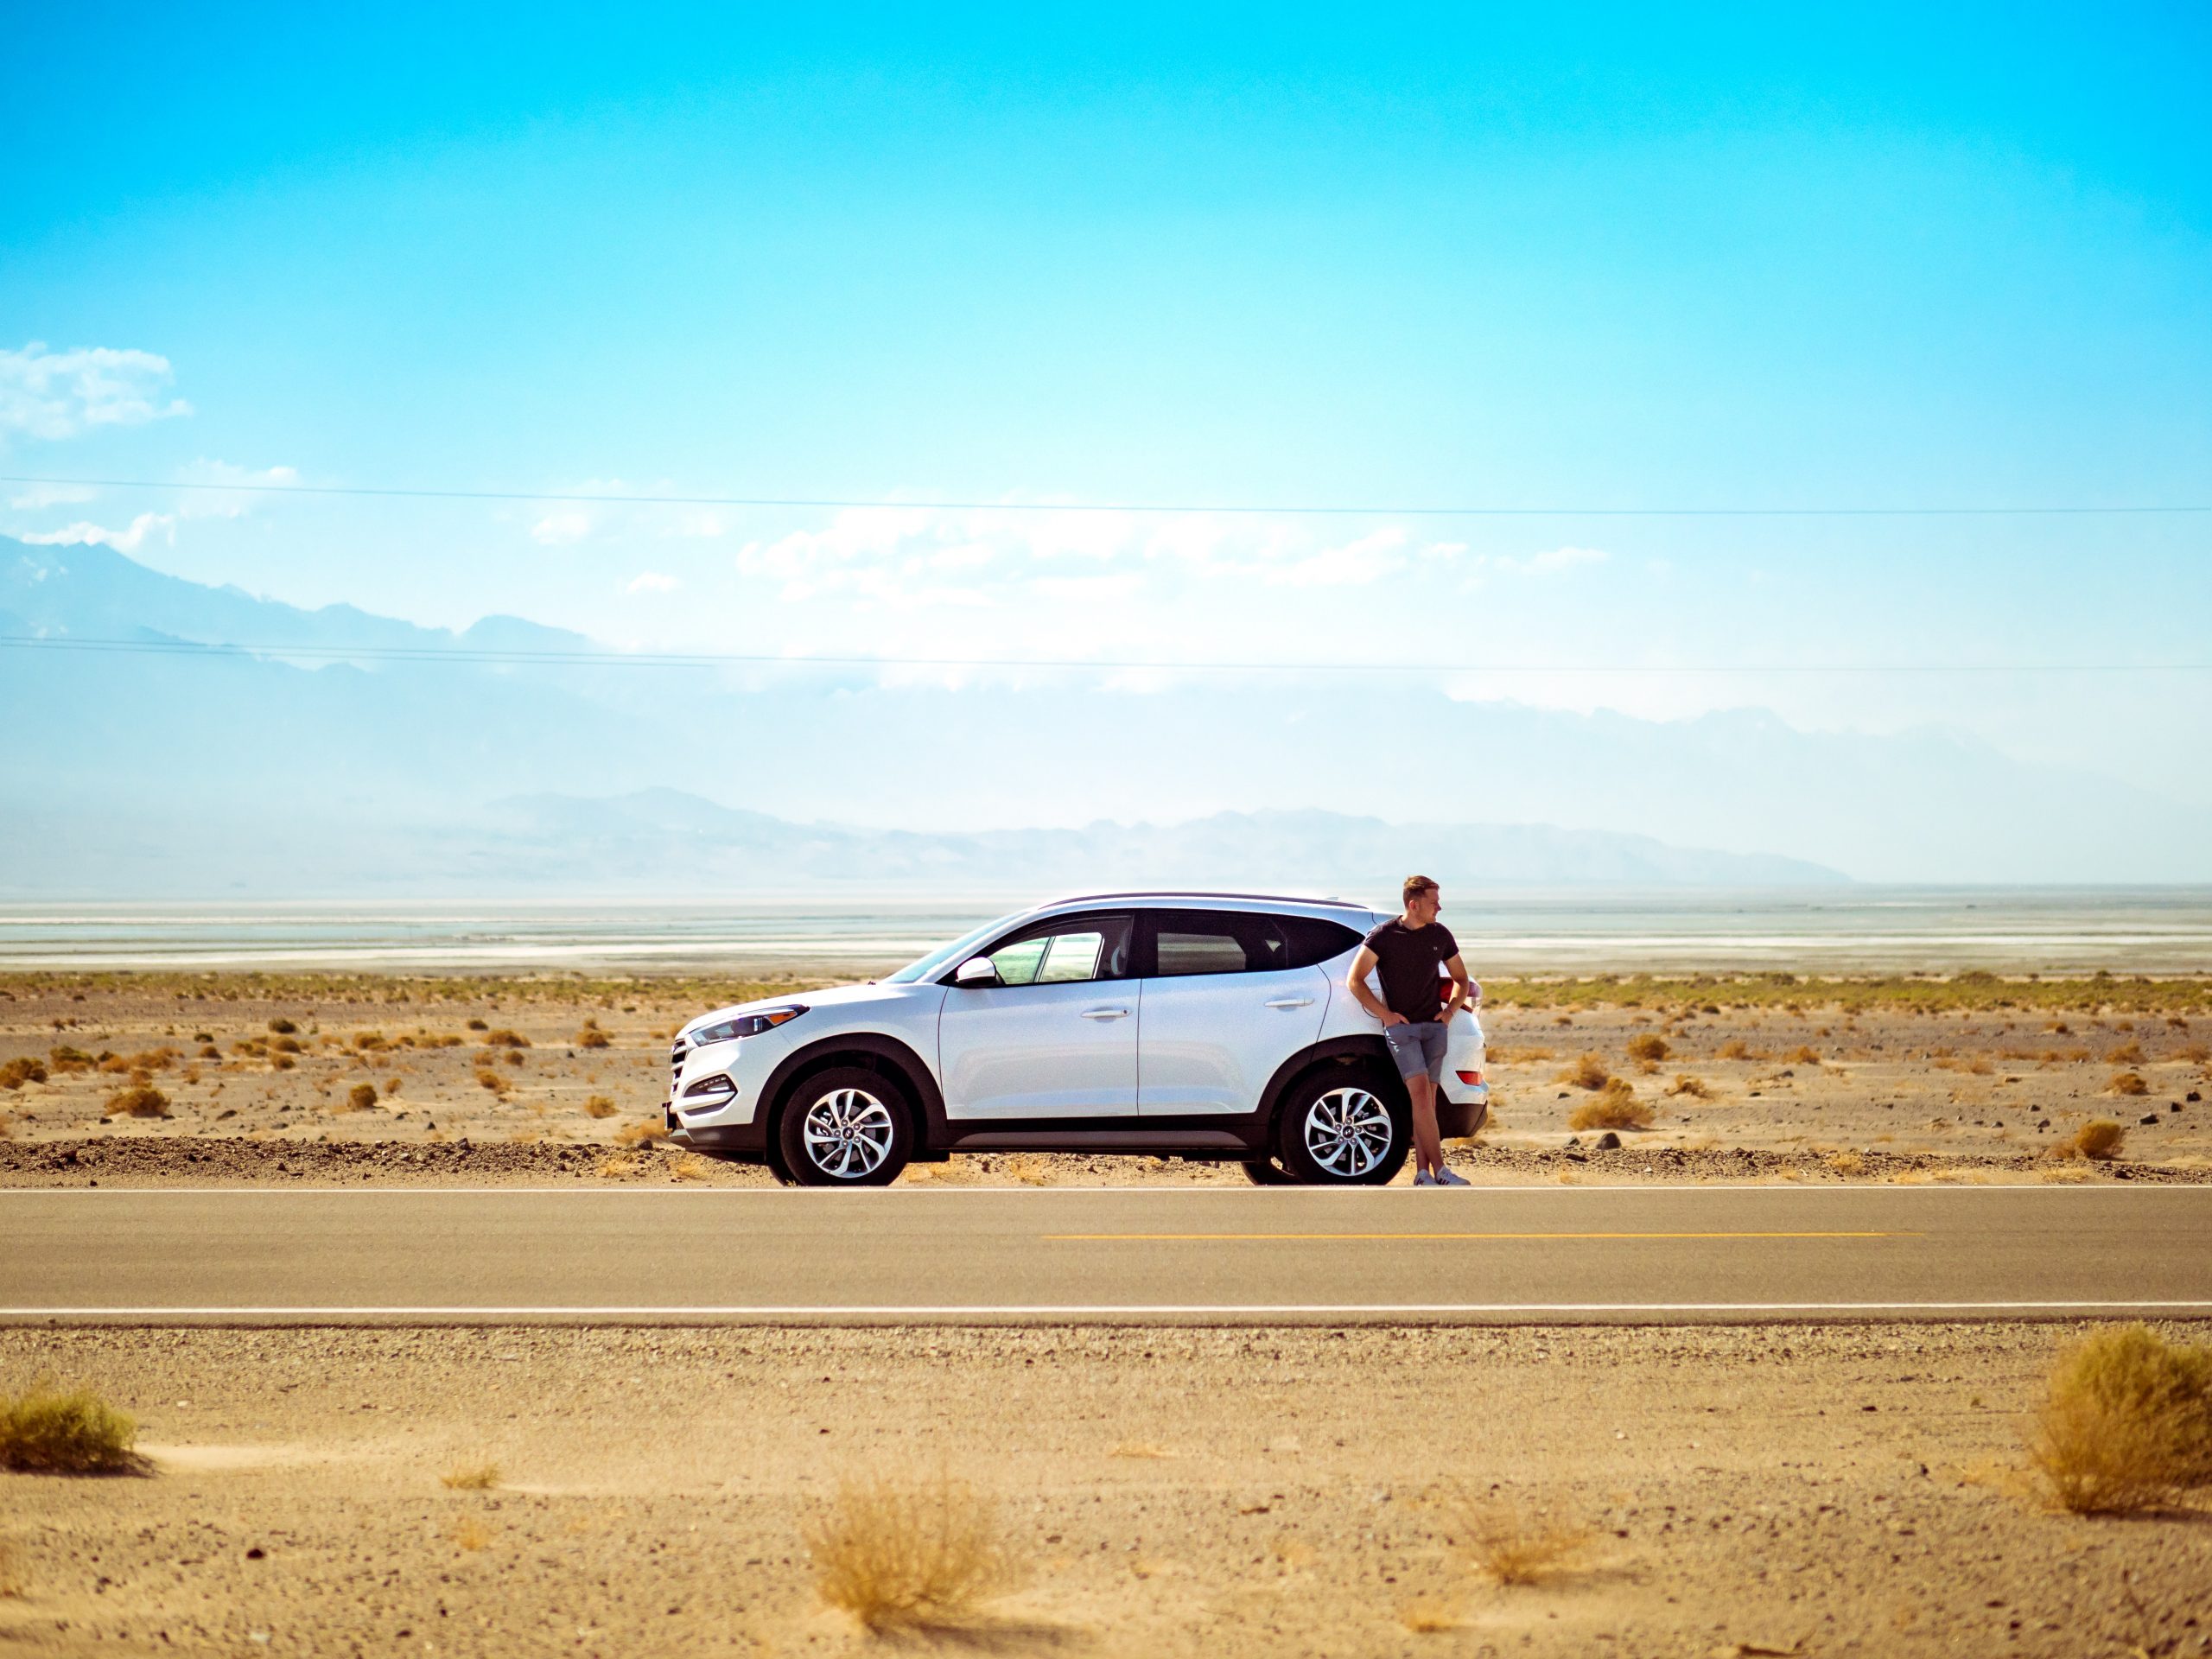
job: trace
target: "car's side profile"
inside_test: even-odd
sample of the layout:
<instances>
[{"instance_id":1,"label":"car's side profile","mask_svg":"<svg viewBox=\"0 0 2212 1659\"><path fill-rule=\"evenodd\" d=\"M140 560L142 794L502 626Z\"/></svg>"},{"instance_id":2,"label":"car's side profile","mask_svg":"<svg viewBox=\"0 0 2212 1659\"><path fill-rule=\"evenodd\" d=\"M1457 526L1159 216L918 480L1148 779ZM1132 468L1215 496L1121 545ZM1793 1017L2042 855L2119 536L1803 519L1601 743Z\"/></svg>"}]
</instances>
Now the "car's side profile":
<instances>
[{"instance_id":1,"label":"car's side profile","mask_svg":"<svg viewBox=\"0 0 2212 1659\"><path fill-rule=\"evenodd\" d=\"M999 918L880 981L721 1008L687 1023L673 1043L668 1127L676 1142L717 1157L766 1164L785 1182L830 1186L887 1185L910 1162L991 1150L1111 1152L1236 1161L1258 1183L1381 1184L1398 1173L1410 1146L1410 1103L1374 1020L1351 998L1344 980L1365 931L1383 918L1363 905L1247 894L1137 893L1080 895ZM1446 1135L1472 1134L1487 1113L1483 1033L1471 1009L1453 1018L1439 1112Z\"/></svg>"}]
</instances>

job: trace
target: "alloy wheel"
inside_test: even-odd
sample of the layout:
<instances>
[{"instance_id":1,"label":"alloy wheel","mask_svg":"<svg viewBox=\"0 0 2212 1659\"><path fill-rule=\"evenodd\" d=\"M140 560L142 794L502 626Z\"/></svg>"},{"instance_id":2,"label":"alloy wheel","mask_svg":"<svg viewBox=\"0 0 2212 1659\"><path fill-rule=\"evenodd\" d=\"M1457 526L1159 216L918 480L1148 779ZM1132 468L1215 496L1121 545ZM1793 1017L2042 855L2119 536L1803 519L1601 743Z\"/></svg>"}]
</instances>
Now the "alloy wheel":
<instances>
[{"instance_id":1,"label":"alloy wheel","mask_svg":"<svg viewBox=\"0 0 2212 1659\"><path fill-rule=\"evenodd\" d=\"M808 1159L826 1174L842 1179L860 1179L875 1172L891 1149L894 1135L893 1119L885 1103L870 1093L856 1088L839 1088L823 1095L808 1108L802 1127L803 1141Z\"/></svg>"},{"instance_id":2,"label":"alloy wheel","mask_svg":"<svg viewBox=\"0 0 2212 1659\"><path fill-rule=\"evenodd\" d=\"M1355 1180L1376 1168L1392 1145L1393 1128L1388 1110L1378 1097L1363 1088L1347 1086L1329 1090L1314 1100L1306 1112L1303 1128L1304 1147L1316 1163L1332 1177Z\"/></svg>"}]
</instances>

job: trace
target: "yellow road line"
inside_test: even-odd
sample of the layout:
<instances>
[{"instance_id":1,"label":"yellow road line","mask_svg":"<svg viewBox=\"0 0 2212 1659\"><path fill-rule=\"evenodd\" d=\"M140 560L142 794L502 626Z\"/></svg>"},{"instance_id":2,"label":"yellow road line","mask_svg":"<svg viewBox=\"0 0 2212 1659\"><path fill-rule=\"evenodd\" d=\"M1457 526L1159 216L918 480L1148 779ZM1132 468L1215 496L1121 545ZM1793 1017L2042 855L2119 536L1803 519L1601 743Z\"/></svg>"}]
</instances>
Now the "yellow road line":
<instances>
[{"instance_id":1,"label":"yellow road line","mask_svg":"<svg viewBox=\"0 0 2212 1659\"><path fill-rule=\"evenodd\" d=\"M1872 1239L1925 1236L1918 1231L1795 1230L1791 1231L1558 1231L1287 1232L1103 1233L1057 1234L1039 1236L1045 1242L1354 1242L1386 1241L1634 1240Z\"/></svg>"}]
</instances>

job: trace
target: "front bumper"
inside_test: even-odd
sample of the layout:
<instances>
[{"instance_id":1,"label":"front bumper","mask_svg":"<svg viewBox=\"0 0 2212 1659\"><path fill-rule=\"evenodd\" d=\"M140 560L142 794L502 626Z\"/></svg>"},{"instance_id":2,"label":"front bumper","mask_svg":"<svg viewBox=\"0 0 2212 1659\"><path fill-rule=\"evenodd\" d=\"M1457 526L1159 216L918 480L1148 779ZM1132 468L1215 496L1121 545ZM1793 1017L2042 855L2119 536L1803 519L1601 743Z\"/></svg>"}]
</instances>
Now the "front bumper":
<instances>
[{"instance_id":1,"label":"front bumper","mask_svg":"<svg viewBox=\"0 0 2212 1659\"><path fill-rule=\"evenodd\" d=\"M766 1161L766 1127L756 1122L721 1125L681 1126L671 1104L667 1109L671 1145L706 1155L738 1162L761 1163Z\"/></svg>"}]
</instances>

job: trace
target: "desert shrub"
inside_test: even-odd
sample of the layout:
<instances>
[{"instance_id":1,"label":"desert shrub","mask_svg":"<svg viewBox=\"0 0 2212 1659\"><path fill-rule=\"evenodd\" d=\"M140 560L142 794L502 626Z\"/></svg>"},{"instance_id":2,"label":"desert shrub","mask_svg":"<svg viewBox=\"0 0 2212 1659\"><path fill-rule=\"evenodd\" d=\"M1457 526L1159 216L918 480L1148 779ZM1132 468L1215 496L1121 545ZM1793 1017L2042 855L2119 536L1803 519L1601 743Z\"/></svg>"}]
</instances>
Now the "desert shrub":
<instances>
[{"instance_id":1,"label":"desert shrub","mask_svg":"<svg viewBox=\"0 0 2212 1659\"><path fill-rule=\"evenodd\" d=\"M480 1086L496 1094L504 1093L512 1086L505 1078L497 1072L487 1068L479 1067L474 1073L474 1078Z\"/></svg>"},{"instance_id":2,"label":"desert shrub","mask_svg":"<svg viewBox=\"0 0 2212 1659\"><path fill-rule=\"evenodd\" d=\"M609 1096L594 1094L587 1098L582 1108L586 1115L595 1119L603 1119L617 1115L618 1108Z\"/></svg>"},{"instance_id":3,"label":"desert shrub","mask_svg":"<svg viewBox=\"0 0 2212 1659\"><path fill-rule=\"evenodd\" d=\"M604 1049L611 1046L611 1039L607 1033L597 1027L594 1021L588 1020L575 1034L574 1039L575 1046L589 1049Z\"/></svg>"},{"instance_id":4,"label":"desert shrub","mask_svg":"<svg viewBox=\"0 0 2212 1659\"><path fill-rule=\"evenodd\" d=\"M1821 1064L1821 1057L1808 1046L1801 1046L1784 1058L1792 1065L1807 1065L1817 1066Z\"/></svg>"},{"instance_id":5,"label":"desert shrub","mask_svg":"<svg viewBox=\"0 0 2212 1659\"><path fill-rule=\"evenodd\" d=\"M1641 1062L1656 1062L1667 1058L1672 1051L1664 1038L1655 1033L1643 1033L1632 1037L1626 1045L1626 1052L1630 1058Z\"/></svg>"},{"instance_id":6,"label":"desert shrub","mask_svg":"<svg viewBox=\"0 0 2212 1659\"><path fill-rule=\"evenodd\" d=\"M270 1042L269 1046L273 1052L291 1055L298 1055L303 1052L303 1046L295 1036L278 1036Z\"/></svg>"},{"instance_id":7,"label":"desert shrub","mask_svg":"<svg viewBox=\"0 0 2212 1659\"><path fill-rule=\"evenodd\" d=\"M376 1106L378 1099L378 1090L372 1084L365 1082L353 1085L349 1090L346 1098L348 1109L356 1111L371 1109Z\"/></svg>"},{"instance_id":8,"label":"desert shrub","mask_svg":"<svg viewBox=\"0 0 2212 1659\"><path fill-rule=\"evenodd\" d=\"M2139 1043L2132 1040L2116 1046L2105 1056L2107 1063L2117 1066L2131 1066L2145 1063L2145 1052Z\"/></svg>"},{"instance_id":9,"label":"desert shrub","mask_svg":"<svg viewBox=\"0 0 2212 1659\"><path fill-rule=\"evenodd\" d=\"M48 1058L54 1071L66 1073L90 1069L93 1064L93 1057L81 1050L70 1046L63 1045L50 1048Z\"/></svg>"},{"instance_id":10,"label":"desert shrub","mask_svg":"<svg viewBox=\"0 0 2212 1659\"><path fill-rule=\"evenodd\" d=\"M466 1023L466 1029L475 1032L483 1032L488 1028L486 1021L480 1018L471 1018Z\"/></svg>"},{"instance_id":11,"label":"desert shrub","mask_svg":"<svg viewBox=\"0 0 2212 1659\"><path fill-rule=\"evenodd\" d=\"M652 1119L629 1124L616 1133L616 1141L627 1146L638 1146L652 1144L665 1138L667 1132L664 1119Z\"/></svg>"},{"instance_id":12,"label":"desert shrub","mask_svg":"<svg viewBox=\"0 0 2212 1659\"><path fill-rule=\"evenodd\" d=\"M1024 1574L1000 1527L995 1506L963 1482L941 1479L914 1486L880 1481L843 1483L827 1510L805 1529L804 1541L815 1567L820 1599L875 1631L922 1631L972 1622L991 1599L1017 1586Z\"/></svg>"},{"instance_id":13,"label":"desert shrub","mask_svg":"<svg viewBox=\"0 0 2212 1659\"><path fill-rule=\"evenodd\" d=\"M1569 1128L1579 1131L1588 1129L1642 1129L1650 1127L1655 1115L1652 1107L1637 1099L1628 1084L1618 1079L1611 1079L1599 1093L1577 1105L1568 1118Z\"/></svg>"},{"instance_id":14,"label":"desert shrub","mask_svg":"<svg viewBox=\"0 0 2212 1659\"><path fill-rule=\"evenodd\" d=\"M2126 1130L2114 1121L2101 1119L2085 1123L2073 1135L2056 1141L2046 1150L2045 1156L2058 1159L2083 1159L2102 1162L2116 1157L2122 1149Z\"/></svg>"},{"instance_id":15,"label":"desert shrub","mask_svg":"<svg viewBox=\"0 0 2212 1659\"><path fill-rule=\"evenodd\" d=\"M221 1057L221 1050L210 1041L200 1045L197 1052L197 1058L219 1060Z\"/></svg>"},{"instance_id":16,"label":"desert shrub","mask_svg":"<svg viewBox=\"0 0 2212 1659\"><path fill-rule=\"evenodd\" d=\"M279 1017L270 1020L266 1027L273 1033L283 1036L294 1035L298 1030L297 1025L289 1018Z\"/></svg>"},{"instance_id":17,"label":"desert shrub","mask_svg":"<svg viewBox=\"0 0 2212 1659\"><path fill-rule=\"evenodd\" d=\"M499 1484L500 1470L496 1464L487 1463L479 1465L468 1465L456 1468L441 1475L441 1484L449 1490L478 1491L492 1490Z\"/></svg>"},{"instance_id":18,"label":"desert shrub","mask_svg":"<svg viewBox=\"0 0 2212 1659\"><path fill-rule=\"evenodd\" d=\"M695 1154L686 1153L670 1164L668 1171L672 1179L683 1181L703 1180L709 1171L709 1160Z\"/></svg>"},{"instance_id":19,"label":"desert shrub","mask_svg":"<svg viewBox=\"0 0 2212 1659\"><path fill-rule=\"evenodd\" d=\"M40 1382L22 1394L0 1399L0 1468L34 1472L64 1473L113 1473L128 1471L140 1466L132 1449L137 1430L134 1420L111 1408L89 1389L65 1393Z\"/></svg>"},{"instance_id":20,"label":"desert shrub","mask_svg":"<svg viewBox=\"0 0 2212 1659\"><path fill-rule=\"evenodd\" d=\"M1700 1099L1709 1099L1713 1097L1713 1091L1710 1086L1702 1080L1690 1074L1677 1074L1666 1093L1670 1096L1685 1096Z\"/></svg>"},{"instance_id":21,"label":"desert shrub","mask_svg":"<svg viewBox=\"0 0 2212 1659\"><path fill-rule=\"evenodd\" d=\"M2188 1489L2212 1484L2212 1349L2169 1343L2146 1326L2137 1325L2099 1330L2062 1354L2049 1376L2044 1402L2029 1431L2029 1457L2063 1507L2077 1513L2124 1512L2167 1503Z\"/></svg>"},{"instance_id":22,"label":"desert shrub","mask_svg":"<svg viewBox=\"0 0 2212 1659\"><path fill-rule=\"evenodd\" d=\"M481 1039L484 1046L519 1049L531 1047L531 1040L516 1031L505 1028L489 1031Z\"/></svg>"},{"instance_id":23,"label":"desert shrub","mask_svg":"<svg viewBox=\"0 0 2212 1659\"><path fill-rule=\"evenodd\" d=\"M1718 1052L1719 1057L1724 1059L1742 1060L1755 1058L1746 1043L1742 1039L1732 1039L1723 1044Z\"/></svg>"},{"instance_id":24,"label":"desert shrub","mask_svg":"<svg viewBox=\"0 0 2212 1659\"><path fill-rule=\"evenodd\" d=\"M49 1080L46 1065L36 1058L25 1057L10 1060L0 1067L0 1089L17 1090L29 1083L44 1084Z\"/></svg>"},{"instance_id":25,"label":"desert shrub","mask_svg":"<svg viewBox=\"0 0 2212 1659\"><path fill-rule=\"evenodd\" d=\"M148 1084L135 1084L119 1090L110 1096L104 1109L104 1115L109 1116L125 1116L145 1118L166 1118L171 1116L168 1098L158 1090Z\"/></svg>"},{"instance_id":26,"label":"desert shrub","mask_svg":"<svg viewBox=\"0 0 2212 1659\"><path fill-rule=\"evenodd\" d=\"M1557 1080L1591 1090L1603 1090L1612 1079L1600 1056L1593 1052L1586 1052L1572 1065L1557 1075Z\"/></svg>"},{"instance_id":27,"label":"desert shrub","mask_svg":"<svg viewBox=\"0 0 2212 1659\"><path fill-rule=\"evenodd\" d=\"M642 1166L642 1160L633 1154L616 1154L601 1160L596 1167L596 1172L601 1178L614 1179L623 1178L637 1173Z\"/></svg>"},{"instance_id":28,"label":"desert shrub","mask_svg":"<svg viewBox=\"0 0 2212 1659\"><path fill-rule=\"evenodd\" d=\"M2116 1096L2140 1096L2148 1093L2147 1082L2138 1073L2132 1071L2123 1071L2113 1075L2107 1085L2107 1091Z\"/></svg>"},{"instance_id":29,"label":"desert shrub","mask_svg":"<svg viewBox=\"0 0 2212 1659\"><path fill-rule=\"evenodd\" d=\"M1573 1569L1591 1536L1586 1529L1562 1526L1509 1507L1462 1504L1453 1520L1454 1541L1485 1575L1503 1586L1530 1586Z\"/></svg>"}]
</instances>

